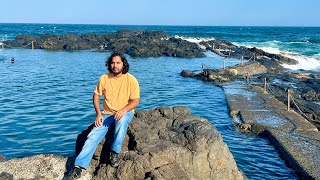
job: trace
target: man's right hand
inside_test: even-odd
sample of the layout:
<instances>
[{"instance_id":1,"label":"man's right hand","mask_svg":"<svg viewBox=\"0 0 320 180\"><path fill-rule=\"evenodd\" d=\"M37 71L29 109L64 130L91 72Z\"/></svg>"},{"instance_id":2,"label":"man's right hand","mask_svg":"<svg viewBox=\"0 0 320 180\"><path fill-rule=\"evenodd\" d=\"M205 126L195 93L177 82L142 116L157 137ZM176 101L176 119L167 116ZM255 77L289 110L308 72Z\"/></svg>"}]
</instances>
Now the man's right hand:
<instances>
[{"instance_id":1,"label":"man's right hand","mask_svg":"<svg viewBox=\"0 0 320 180\"><path fill-rule=\"evenodd\" d=\"M102 124L100 123L104 121L102 120L104 120L102 115L101 114L97 114L94 122L96 127L100 127Z\"/></svg>"}]
</instances>

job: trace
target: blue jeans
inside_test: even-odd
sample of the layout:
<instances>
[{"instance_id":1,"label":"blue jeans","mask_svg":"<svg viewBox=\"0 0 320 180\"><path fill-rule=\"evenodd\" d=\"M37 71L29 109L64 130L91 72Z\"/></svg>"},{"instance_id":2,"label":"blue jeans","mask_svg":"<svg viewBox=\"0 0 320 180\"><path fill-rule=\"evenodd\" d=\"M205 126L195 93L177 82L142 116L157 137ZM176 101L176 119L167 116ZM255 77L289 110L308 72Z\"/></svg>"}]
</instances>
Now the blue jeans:
<instances>
[{"instance_id":1,"label":"blue jeans","mask_svg":"<svg viewBox=\"0 0 320 180\"><path fill-rule=\"evenodd\" d=\"M114 115L104 114L103 113L104 122L103 120L103 125L99 127L94 126L94 127L88 135L87 139L80 153L77 157L75 161L75 166L79 166L86 169L88 168L94 153L96 149L99 144L103 139L108 131L109 127L111 127L115 122L114 140L111 149L112 150L117 153L121 153L120 152L122 146L122 142L124 139L129 124L132 120L133 118L133 114L130 110L130 112L128 112L119 120L118 121L114 119Z\"/></svg>"}]
</instances>

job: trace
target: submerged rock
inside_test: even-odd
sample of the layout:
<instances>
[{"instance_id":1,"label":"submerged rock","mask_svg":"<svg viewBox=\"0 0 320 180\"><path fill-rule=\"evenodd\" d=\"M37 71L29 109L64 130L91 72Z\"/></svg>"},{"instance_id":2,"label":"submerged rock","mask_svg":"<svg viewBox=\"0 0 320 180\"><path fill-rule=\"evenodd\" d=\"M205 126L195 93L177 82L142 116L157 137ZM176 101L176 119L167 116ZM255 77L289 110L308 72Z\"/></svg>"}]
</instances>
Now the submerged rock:
<instances>
[{"instance_id":1,"label":"submerged rock","mask_svg":"<svg viewBox=\"0 0 320 180\"><path fill-rule=\"evenodd\" d=\"M181 76L186 77L195 77L196 74L193 72L185 70L184 69L181 73Z\"/></svg>"},{"instance_id":2,"label":"submerged rock","mask_svg":"<svg viewBox=\"0 0 320 180\"><path fill-rule=\"evenodd\" d=\"M192 115L190 109L183 107L163 107L148 111L142 110L136 112L134 120L130 124L123 146L121 153L121 164L117 169L110 166L108 161L110 148L112 140L112 131L108 132L105 139L101 142L94 154L93 159L88 170L83 172L83 179L245 179L244 175L239 170L233 157L217 130L207 119ZM4 172L3 177L9 177L13 176L14 179L61 179L70 169L70 164L73 164L74 157L65 158L53 155L39 155L18 159L13 159L0 163L0 172ZM88 129L79 134L77 141L76 152L80 150L88 133L89 133L92 125Z\"/></svg>"}]
</instances>

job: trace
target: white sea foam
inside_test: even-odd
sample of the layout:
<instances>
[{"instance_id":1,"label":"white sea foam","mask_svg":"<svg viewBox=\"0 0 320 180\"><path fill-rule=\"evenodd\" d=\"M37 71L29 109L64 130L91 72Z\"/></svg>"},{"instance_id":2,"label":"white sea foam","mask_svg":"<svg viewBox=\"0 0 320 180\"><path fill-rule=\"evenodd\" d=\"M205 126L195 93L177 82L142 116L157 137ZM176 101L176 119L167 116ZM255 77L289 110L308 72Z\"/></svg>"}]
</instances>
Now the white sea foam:
<instances>
[{"instance_id":1,"label":"white sea foam","mask_svg":"<svg viewBox=\"0 0 320 180\"><path fill-rule=\"evenodd\" d=\"M274 54L279 54L292 59L296 60L298 63L299 64L292 65L286 64L282 64L283 67L288 69L295 70L301 70L299 69L306 70L316 70L320 69L320 59L317 59L313 57L310 57L304 56L298 53L286 51L282 51L277 48L267 47L261 47L260 49L264 50L266 52Z\"/></svg>"},{"instance_id":2,"label":"white sea foam","mask_svg":"<svg viewBox=\"0 0 320 180\"><path fill-rule=\"evenodd\" d=\"M177 36L176 34L175 38L179 38L187 41L195 43L199 43L203 41L206 41L215 40L215 38L199 38L191 37Z\"/></svg>"},{"instance_id":3,"label":"white sea foam","mask_svg":"<svg viewBox=\"0 0 320 180\"><path fill-rule=\"evenodd\" d=\"M291 42L287 42L290 44L302 44L309 43L308 39L307 41L299 41Z\"/></svg>"},{"instance_id":4,"label":"white sea foam","mask_svg":"<svg viewBox=\"0 0 320 180\"><path fill-rule=\"evenodd\" d=\"M261 49L266 52L273 54L282 54L282 50L281 52L278 48L268 47L261 47L258 49Z\"/></svg>"},{"instance_id":5,"label":"white sea foam","mask_svg":"<svg viewBox=\"0 0 320 180\"><path fill-rule=\"evenodd\" d=\"M256 47L263 50L264 51L273 54L279 54L286 57L296 60L299 64L292 65L286 64L282 64L283 67L288 69L295 70L305 70L320 71L320 53L313 56L314 57L309 57L302 55L298 53L287 51L283 51L277 48L276 49L278 43L282 43L280 41L274 40L272 41L262 42L258 42L238 43L233 43L235 44L239 46L239 45L243 45L249 48Z\"/></svg>"},{"instance_id":6,"label":"white sea foam","mask_svg":"<svg viewBox=\"0 0 320 180\"><path fill-rule=\"evenodd\" d=\"M202 45L200 45L200 42L205 41L215 40L215 38L202 38L188 37L180 36L176 35L175 38L177 38L188 41L194 43L195 43L202 49L206 49L206 47Z\"/></svg>"}]
</instances>

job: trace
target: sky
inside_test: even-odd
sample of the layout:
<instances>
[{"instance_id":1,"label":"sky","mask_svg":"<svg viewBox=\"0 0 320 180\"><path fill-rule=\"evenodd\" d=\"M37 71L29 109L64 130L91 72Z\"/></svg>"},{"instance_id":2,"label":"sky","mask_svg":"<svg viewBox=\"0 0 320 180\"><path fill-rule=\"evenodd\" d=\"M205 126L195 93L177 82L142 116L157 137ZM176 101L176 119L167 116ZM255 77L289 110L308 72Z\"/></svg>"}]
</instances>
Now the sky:
<instances>
[{"instance_id":1,"label":"sky","mask_svg":"<svg viewBox=\"0 0 320 180\"><path fill-rule=\"evenodd\" d=\"M0 23L33 23L68 24L101 24L124 25L166 25L221 26L315 26L320 27L320 0L220 0L122 0L31 0L0 0Z\"/></svg>"}]
</instances>

